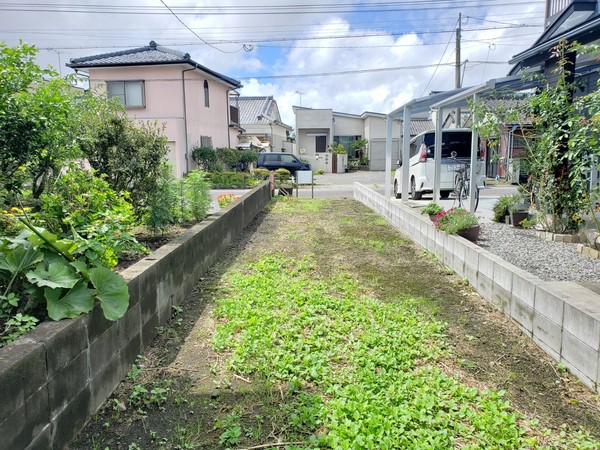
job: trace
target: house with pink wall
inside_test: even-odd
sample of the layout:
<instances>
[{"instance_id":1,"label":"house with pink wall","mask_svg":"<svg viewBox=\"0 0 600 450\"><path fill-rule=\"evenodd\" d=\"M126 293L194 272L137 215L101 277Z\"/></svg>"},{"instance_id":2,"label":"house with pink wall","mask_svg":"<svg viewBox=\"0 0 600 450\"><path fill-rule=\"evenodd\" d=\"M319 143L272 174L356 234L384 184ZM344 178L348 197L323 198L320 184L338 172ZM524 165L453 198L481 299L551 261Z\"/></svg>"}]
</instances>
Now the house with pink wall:
<instances>
[{"instance_id":1,"label":"house with pink wall","mask_svg":"<svg viewBox=\"0 0 600 450\"><path fill-rule=\"evenodd\" d=\"M168 160L173 165L176 177L180 177L196 167L191 157L191 151L194 146L219 147L237 147L239 128L236 124L239 112L230 106L229 97L231 92L241 87L241 82L209 69L192 60L189 54L160 46L152 40L148 46L121 51L71 59L67 66L77 71L86 73L89 77L90 88L93 92L106 93L109 97L117 97L126 108L128 114L133 120L155 121L164 127L170 149Z\"/></svg>"}]
</instances>

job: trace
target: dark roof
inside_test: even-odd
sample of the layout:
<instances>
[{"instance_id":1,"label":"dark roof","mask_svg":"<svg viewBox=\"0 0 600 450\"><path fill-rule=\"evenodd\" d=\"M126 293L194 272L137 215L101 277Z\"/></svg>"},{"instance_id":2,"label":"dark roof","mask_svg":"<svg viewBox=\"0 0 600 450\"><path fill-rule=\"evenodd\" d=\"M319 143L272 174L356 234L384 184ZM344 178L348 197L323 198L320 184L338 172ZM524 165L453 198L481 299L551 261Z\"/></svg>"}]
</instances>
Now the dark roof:
<instances>
[{"instance_id":1,"label":"dark roof","mask_svg":"<svg viewBox=\"0 0 600 450\"><path fill-rule=\"evenodd\" d=\"M231 78L207 68L192 60L189 54L185 53L158 45L155 41L151 41L148 46L136 48L120 51L71 59L67 66L74 69L83 69L105 67L139 66L173 64L187 64L212 76L236 88L241 87L241 83L237 80Z\"/></svg>"},{"instance_id":2,"label":"dark roof","mask_svg":"<svg viewBox=\"0 0 600 450\"><path fill-rule=\"evenodd\" d=\"M573 1L569 6L556 16L532 46L528 49L512 57L509 63L516 65L510 70L509 75L515 74L523 68L541 64L550 57L551 50L563 39L572 42L576 41L582 44L588 44L600 38L600 12L595 12L595 2L585 1ZM582 15L577 18L577 14Z\"/></svg>"}]
</instances>

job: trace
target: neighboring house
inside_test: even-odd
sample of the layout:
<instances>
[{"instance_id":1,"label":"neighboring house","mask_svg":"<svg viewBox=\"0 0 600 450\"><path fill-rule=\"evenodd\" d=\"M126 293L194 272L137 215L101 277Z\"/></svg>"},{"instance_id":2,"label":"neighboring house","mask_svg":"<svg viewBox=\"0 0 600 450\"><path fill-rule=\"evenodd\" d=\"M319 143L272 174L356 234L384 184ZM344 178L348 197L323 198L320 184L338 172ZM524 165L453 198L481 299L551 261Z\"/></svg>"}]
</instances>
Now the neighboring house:
<instances>
[{"instance_id":1,"label":"neighboring house","mask_svg":"<svg viewBox=\"0 0 600 450\"><path fill-rule=\"evenodd\" d=\"M175 175L179 177L196 167L191 158L191 150L194 146L223 147L235 147L237 143L238 128L235 121L236 109L230 108L229 99L230 93L241 86L240 82L209 69L192 60L189 54L162 47L151 41L148 46L110 53L72 59L67 66L79 72L89 73L90 90L107 93L109 97L117 97L125 105L128 115L135 120L157 121L159 125L164 123L170 149L168 158L175 171Z\"/></svg>"},{"instance_id":2,"label":"neighboring house","mask_svg":"<svg viewBox=\"0 0 600 450\"><path fill-rule=\"evenodd\" d=\"M515 65L509 75L513 75L534 72L542 73L550 83L554 84L557 77L556 71L558 59L552 51L563 38L569 43L577 42L583 45L593 44L598 45L600 41L600 0L546 0L545 30L535 43L527 50L514 56L508 63ZM579 89L574 95L583 95L598 89L598 85L600 64L596 55L578 55L572 51L568 56L569 61L573 64L571 81L575 81ZM598 170L592 170L591 177L591 185L598 185L600 177Z\"/></svg>"},{"instance_id":3,"label":"neighboring house","mask_svg":"<svg viewBox=\"0 0 600 450\"><path fill-rule=\"evenodd\" d=\"M327 150L330 145L335 142L344 146L350 158L356 158L357 154L351 147L352 142L365 138L368 142L366 152L369 162L369 170L385 170L386 142L386 115L381 113L365 112L360 115L336 112L331 109L316 109L293 106L296 119L296 140L300 155L308 160L314 168L330 172L331 168ZM432 130L434 125L428 113L413 115L411 122L411 138L424 131ZM392 138L392 162L397 161L402 143L402 121L394 121L393 128L393 136L400 136L400 139ZM446 119L444 127L453 127L453 116L449 115Z\"/></svg>"},{"instance_id":4,"label":"neighboring house","mask_svg":"<svg viewBox=\"0 0 600 450\"><path fill-rule=\"evenodd\" d=\"M282 122L277 103L272 96L255 96L251 97L235 96L230 96L230 105L237 108L239 112L239 125L241 129L239 139L238 148L256 148L261 151L292 151L291 143L287 141L293 128Z\"/></svg>"},{"instance_id":5,"label":"neighboring house","mask_svg":"<svg viewBox=\"0 0 600 450\"><path fill-rule=\"evenodd\" d=\"M563 38L570 43L576 41L581 44L591 44L600 42L600 21L599 0L546 0L545 30L535 43L527 50L514 56L508 63L515 65L509 74L514 75L526 72L542 72L551 83L556 77L557 59L552 50ZM594 56L577 56L575 63L575 75L582 88L581 93L586 93L597 89L598 71L600 64Z\"/></svg>"}]
</instances>

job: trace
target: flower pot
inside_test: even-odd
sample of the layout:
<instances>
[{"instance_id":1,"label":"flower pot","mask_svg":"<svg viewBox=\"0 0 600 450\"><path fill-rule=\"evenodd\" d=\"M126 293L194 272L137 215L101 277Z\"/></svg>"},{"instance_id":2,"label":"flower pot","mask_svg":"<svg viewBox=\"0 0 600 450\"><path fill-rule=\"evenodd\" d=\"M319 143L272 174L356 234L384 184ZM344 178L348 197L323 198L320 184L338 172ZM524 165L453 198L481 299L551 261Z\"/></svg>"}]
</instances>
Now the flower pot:
<instances>
[{"instance_id":1,"label":"flower pot","mask_svg":"<svg viewBox=\"0 0 600 450\"><path fill-rule=\"evenodd\" d=\"M522 221L528 218L528 212L524 211L512 211L510 212L511 222L514 227L519 227L520 229Z\"/></svg>"},{"instance_id":2,"label":"flower pot","mask_svg":"<svg viewBox=\"0 0 600 450\"><path fill-rule=\"evenodd\" d=\"M475 225L467 229L461 230L460 230L456 233L460 236L470 241L475 243L477 241L480 231L480 225Z\"/></svg>"},{"instance_id":3,"label":"flower pot","mask_svg":"<svg viewBox=\"0 0 600 450\"><path fill-rule=\"evenodd\" d=\"M429 214L429 217L432 222L435 222L437 214Z\"/></svg>"}]
</instances>

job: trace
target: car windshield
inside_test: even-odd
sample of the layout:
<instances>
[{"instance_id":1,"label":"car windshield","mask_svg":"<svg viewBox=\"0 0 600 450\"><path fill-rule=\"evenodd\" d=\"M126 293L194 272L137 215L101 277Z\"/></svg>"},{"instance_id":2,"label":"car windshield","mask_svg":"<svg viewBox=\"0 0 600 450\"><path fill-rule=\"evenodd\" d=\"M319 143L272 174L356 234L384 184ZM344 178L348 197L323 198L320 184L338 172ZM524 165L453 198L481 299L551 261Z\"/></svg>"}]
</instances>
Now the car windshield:
<instances>
[{"instance_id":1,"label":"car windshield","mask_svg":"<svg viewBox=\"0 0 600 450\"><path fill-rule=\"evenodd\" d=\"M471 150L471 143L472 135L470 131L466 131L462 132L443 132L442 137L442 158L449 158L452 151L456 151L457 157L460 158L470 158ZM424 137L424 142L428 150L427 153L429 158L434 157L435 137L435 133L427 133Z\"/></svg>"}]
</instances>

